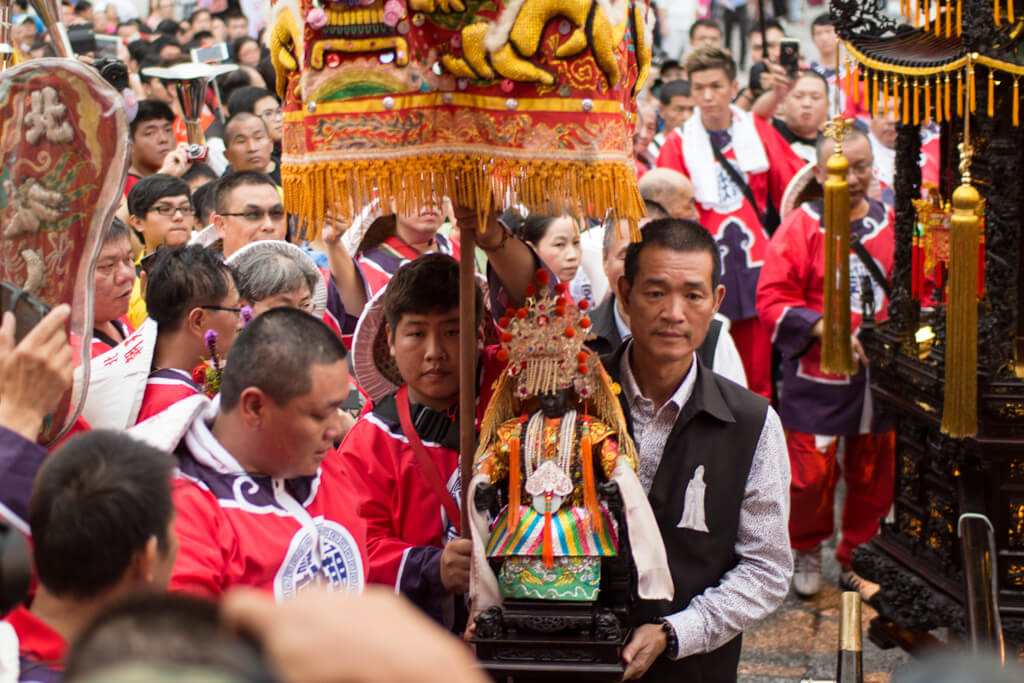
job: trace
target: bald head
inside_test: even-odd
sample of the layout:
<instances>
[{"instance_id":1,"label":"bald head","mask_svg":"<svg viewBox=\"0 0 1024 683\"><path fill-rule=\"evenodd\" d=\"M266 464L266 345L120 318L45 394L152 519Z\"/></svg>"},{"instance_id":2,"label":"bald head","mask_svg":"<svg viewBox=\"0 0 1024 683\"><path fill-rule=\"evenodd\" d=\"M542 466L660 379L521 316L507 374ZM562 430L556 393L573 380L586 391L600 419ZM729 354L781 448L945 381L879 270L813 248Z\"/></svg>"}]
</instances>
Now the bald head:
<instances>
[{"instance_id":1,"label":"bald head","mask_svg":"<svg viewBox=\"0 0 1024 683\"><path fill-rule=\"evenodd\" d=\"M645 173L639 182L639 189L644 201L653 202L665 208L671 218L697 220L699 216L695 204L693 187L689 179L683 174L671 169L663 168L656 168Z\"/></svg>"}]
</instances>

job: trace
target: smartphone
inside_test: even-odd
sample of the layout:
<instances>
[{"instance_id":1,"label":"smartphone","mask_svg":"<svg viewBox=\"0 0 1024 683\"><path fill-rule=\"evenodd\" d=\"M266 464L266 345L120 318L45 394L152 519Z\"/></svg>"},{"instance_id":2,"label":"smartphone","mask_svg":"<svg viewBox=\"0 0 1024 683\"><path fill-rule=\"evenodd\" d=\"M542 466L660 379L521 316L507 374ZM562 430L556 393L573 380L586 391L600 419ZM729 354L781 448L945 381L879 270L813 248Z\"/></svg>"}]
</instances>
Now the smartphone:
<instances>
[{"instance_id":1,"label":"smartphone","mask_svg":"<svg viewBox=\"0 0 1024 683\"><path fill-rule=\"evenodd\" d=\"M780 41L780 52L779 63L786 71L788 78L794 78L797 76L800 69L800 40L785 38Z\"/></svg>"},{"instance_id":2,"label":"smartphone","mask_svg":"<svg viewBox=\"0 0 1024 683\"><path fill-rule=\"evenodd\" d=\"M15 332L15 343L20 342L28 333L50 310L50 306L10 282L2 282L0 286L0 311L10 311L14 314L16 323Z\"/></svg>"},{"instance_id":3,"label":"smartphone","mask_svg":"<svg viewBox=\"0 0 1024 683\"><path fill-rule=\"evenodd\" d=\"M97 59L105 57L114 59L118 58L118 50L121 43L121 38L116 36L97 34L94 39L95 45L94 55Z\"/></svg>"},{"instance_id":4,"label":"smartphone","mask_svg":"<svg viewBox=\"0 0 1024 683\"><path fill-rule=\"evenodd\" d=\"M205 48L195 48L191 49L190 53L193 62L200 63L217 63L229 61L229 50L227 44L222 42Z\"/></svg>"}]
</instances>

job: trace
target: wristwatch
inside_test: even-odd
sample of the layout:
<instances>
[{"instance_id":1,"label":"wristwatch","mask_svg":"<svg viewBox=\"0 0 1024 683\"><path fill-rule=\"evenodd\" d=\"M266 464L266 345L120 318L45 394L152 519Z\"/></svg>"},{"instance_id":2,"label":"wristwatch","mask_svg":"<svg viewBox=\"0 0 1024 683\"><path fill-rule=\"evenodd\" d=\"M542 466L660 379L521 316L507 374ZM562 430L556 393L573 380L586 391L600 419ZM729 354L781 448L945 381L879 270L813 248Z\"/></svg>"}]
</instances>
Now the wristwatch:
<instances>
[{"instance_id":1,"label":"wristwatch","mask_svg":"<svg viewBox=\"0 0 1024 683\"><path fill-rule=\"evenodd\" d=\"M675 631L671 623L666 618L660 618L659 622L666 639L666 648L662 654L667 658L674 660L678 654L678 639Z\"/></svg>"}]
</instances>

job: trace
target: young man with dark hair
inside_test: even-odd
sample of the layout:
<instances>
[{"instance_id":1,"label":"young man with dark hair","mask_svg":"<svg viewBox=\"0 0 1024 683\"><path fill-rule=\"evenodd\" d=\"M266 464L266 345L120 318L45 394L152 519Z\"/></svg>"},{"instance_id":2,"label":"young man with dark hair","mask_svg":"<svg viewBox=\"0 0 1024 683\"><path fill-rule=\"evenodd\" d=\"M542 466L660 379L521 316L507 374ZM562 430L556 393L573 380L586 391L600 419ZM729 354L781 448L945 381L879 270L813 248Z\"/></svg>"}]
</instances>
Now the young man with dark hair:
<instances>
[{"instance_id":1,"label":"young man with dark hair","mask_svg":"<svg viewBox=\"0 0 1024 683\"><path fill-rule=\"evenodd\" d=\"M770 122L797 154L808 163L816 163L816 144L818 136L828 117L830 105L828 80L819 72L811 69L801 69L794 80L780 74L774 81L773 87L759 97L752 108L752 113Z\"/></svg>"},{"instance_id":2,"label":"young man with dark hair","mask_svg":"<svg viewBox=\"0 0 1024 683\"><path fill-rule=\"evenodd\" d=\"M814 18L811 25L812 39L818 52L818 59L810 62L810 68L825 77L830 85L835 86L837 75L836 71L837 45L837 35L830 13L825 11Z\"/></svg>"},{"instance_id":3,"label":"young man with dark hair","mask_svg":"<svg viewBox=\"0 0 1024 683\"><path fill-rule=\"evenodd\" d=\"M239 112L230 117L225 125L224 139L225 143L225 157L231 165L227 171L255 171L268 174L279 187L281 183L279 165L272 160L273 144L268 127L264 120L255 114L247 112Z\"/></svg>"},{"instance_id":4,"label":"young man with dark hair","mask_svg":"<svg viewBox=\"0 0 1024 683\"><path fill-rule=\"evenodd\" d=\"M138 180L144 177L161 172L166 157L174 150L177 143L173 129L174 113L165 102L147 99L140 101L137 115L130 124L131 150L131 164L128 174L125 191L127 195Z\"/></svg>"},{"instance_id":5,"label":"young man with dark hair","mask_svg":"<svg viewBox=\"0 0 1024 683\"><path fill-rule=\"evenodd\" d=\"M283 135L283 114L280 102L274 93L264 88L253 86L248 86L237 89L233 92L228 102L228 116L232 117L240 113L251 113L261 118L266 125L271 138L274 143L276 154L280 156L280 145Z\"/></svg>"},{"instance_id":6,"label":"young man with dark hair","mask_svg":"<svg viewBox=\"0 0 1024 683\"><path fill-rule=\"evenodd\" d=\"M723 278L726 293L722 313L731 320L731 333L741 356L750 389L766 397L771 397L771 339L758 320L754 294L769 238L764 222L771 206L779 207L787 184L804 163L769 124L757 117L730 106L733 95L737 92L736 65L727 51L711 48L701 48L690 54L685 63L699 116L691 117L680 129L669 134L658 158L658 166L674 169L688 176L692 182L701 224L711 232L725 255Z\"/></svg>"},{"instance_id":7,"label":"young man with dark hair","mask_svg":"<svg viewBox=\"0 0 1024 683\"><path fill-rule=\"evenodd\" d=\"M227 172L218 182L215 195L215 211L212 217L215 230L223 242L223 254L226 259L245 244L262 239L272 239L283 240L286 235L286 215L278 186L270 176L255 170Z\"/></svg>"},{"instance_id":8,"label":"young man with dark hair","mask_svg":"<svg viewBox=\"0 0 1024 683\"><path fill-rule=\"evenodd\" d=\"M822 200L805 203L789 214L769 245L757 292L758 311L783 359L783 383L779 405L792 469L790 533L795 556L794 590L801 597L812 597L821 587L821 546L834 532L834 496L839 473L837 454L840 437L845 441L842 472L847 490L841 520L842 538L835 554L841 566L840 584L846 590L858 590L866 601L876 594L879 586L860 578L849 568L852 551L877 533L879 519L889 511L893 498L894 435L876 423L865 371L869 363L856 336L861 320L866 286L870 288L878 318L887 317L886 281L893 264L894 234L892 210L867 195L873 177L871 146L865 134L855 129L843 140L842 149L849 165L851 235L862 245L864 252L852 250L849 256L850 317L853 351L860 366L854 374L828 374L821 369L821 339L823 332L824 209ZM817 149L816 179L823 184L827 178L826 165L836 146L831 139L821 137Z\"/></svg>"},{"instance_id":9,"label":"young man with dark hair","mask_svg":"<svg viewBox=\"0 0 1024 683\"><path fill-rule=\"evenodd\" d=\"M380 333L365 331L386 326L387 354L394 362L402 385L370 396L375 405L355 423L339 453L353 482L359 512L366 522L370 581L385 584L406 595L435 620L458 631L466 620L461 600L452 598L468 590L471 543L457 537L460 498L457 403L459 388L458 343L459 338L458 263L448 255L433 253L419 256L396 271L383 295L365 315L359 345L368 339L374 346ZM493 211L486 233L477 236L491 267L492 304L517 305L540 263L526 244L506 231ZM480 420L502 365L497 359L497 348L487 348L481 353L476 420ZM461 230L474 230L476 217L468 215L457 218ZM478 338L483 342L480 324L484 309L477 289ZM403 411L408 411L407 425L403 425Z\"/></svg>"},{"instance_id":10,"label":"young man with dark hair","mask_svg":"<svg viewBox=\"0 0 1024 683\"><path fill-rule=\"evenodd\" d=\"M141 590L165 591L178 548L170 489L173 462L169 456L124 435L99 430L75 437L45 460L35 479L27 521L31 533L33 564L38 582L30 607L18 607L5 617L17 636L22 680L59 681L63 676L62 670L67 644L106 606Z\"/></svg>"},{"instance_id":11,"label":"young man with dark hair","mask_svg":"<svg viewBox=\"0 0 1024 683\"><path fill-rule=\"evenodd\" d=\"M149 315L158 325L152 367L143 396L137 422L141 422L165 410L174 403L201 392L203 388L193 380L193 369L212 357L207 337L211 330L216 333L215 348L221 359L226 355L242 326L240 298L231 268L214 251L196 244L183 247L161 250L147 274L146 305Z\"/></svg>"},{"instance_id":12,"label":"young man with dark hair","mask_svg":"<svg viewBox=\"0 0 1024 683\"><path fill-rule=\"evenodd\" d=\"M237 40L248 35L249 31L249 22L246 16L240 10L234 9L224 13L223 18L226 23L227 33L227 42L232 44Z\"/></svg>"},{"instance_id":13,"label":"young man with dark hair","mask_svg":"<svg viewBox=\"0 0 1024 683\"><path fill-rule=\"evenodd\" d=\"M624 678L658 682L687 680L736 681L742 631L774 610L786 597L792 566L787 534L789 473L782 427L767 400L711 373L695 352L707 335L709 325L725 295L719 245L708 231L693 221L662 219L645 225L642 241L628 246L617 293L631 322L632 340L602 359L611 377L623 387L619 397L639 453L638 475L654 511L668 555L675 591L672 602L642 602L634 615L636 628L622 655L627 667ZM695 518L706 520L700 529L684 521ZM698 496L688 495L691 489L702 491Z\"/></svg>"},{"instance_id":14,"label":"young man with dark hair","mask_svg":"<svg viewBox=\"0 0 1024 683\"><path fill-rule=\"evenodd\" d=\"M690 26L688 31L689 43L689 50L691 51L701 47L715 47L719 48L723 47L723 32L721 27L718 22L713 19L706 17L702 17L693 22Z\"/></svg>"},{"instance_id":15,"label":"young man with dark hair","mask_svg":"<svg viewBox=\"0 0 1024 683\"><path fill-rule=\"evenodd\" d=\"M180 178L162 173L157 173L141 179L134 184L127 198L130 226L143 246L138 262L165 246L174 247L186 244L190 239L195 222L195 214L187 183ZM142 293L141 280L137 279L132 291L129 318L135 327L141 325L147 315L145 302Z\"/></svg>"},{"instance_id":16,"label":"young man with dark hair","mask_svg":"<svg viewBox=\"0 0 1024 683\"><path fill-rule=\"evenodd\" d=\"M691 95L690 83L684 79L677 79L663 83L660 88L658 94L659 105L658 112L664 124L662 130L656 134L649 148L649 152L656 160L667 135L682 126L693 114L695 105Z\"/></svg>"},{"instance_id":17,"label":"young man with dark hair","mask_svg":"<svg viewBox=\"0 0 1024 683\"><path fill-rule=\"evenodd\" d=\"M294 597L306 586L319 585L335 590L361 591L365 583L365 530L355 511L349 485L333 452L341 433L339 409L349 394L347 355L337 336L325 325L300 309L277 308L256 317L237 337L223 365L219 405L201 396L191 397L132 429L131 433L177 455L180 484L174 490L181 550L171 578L172 589L217 598L234 586L248 586L272 592L279 601Z\"/></svg>"}]
</instances>

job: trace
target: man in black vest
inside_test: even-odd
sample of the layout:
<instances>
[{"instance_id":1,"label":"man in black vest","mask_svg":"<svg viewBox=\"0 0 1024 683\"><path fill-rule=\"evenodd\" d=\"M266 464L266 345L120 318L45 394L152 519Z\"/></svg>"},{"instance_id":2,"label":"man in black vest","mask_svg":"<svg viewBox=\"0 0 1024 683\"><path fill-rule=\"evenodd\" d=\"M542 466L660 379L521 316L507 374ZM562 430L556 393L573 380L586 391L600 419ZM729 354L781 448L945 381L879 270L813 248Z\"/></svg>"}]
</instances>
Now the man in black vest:
<instances>
[{"instance_id":1,"label":"man in black vest","mask_svg":"<svg viewBox=\"0 0 1024 683\"><path fill-rule=\"evenodd\" d=\"M736 680L743 630L776 609L787 595L792 569L788 532L789 464L781 422L766 400L709 371L695 355L724 296L718 247L708 231L693 221L662 218L645 226L642 241L627 248L624 273L616 285L620 301L631 322L632 338L603 360L612 378L622 386L620 400L640 456L638 475L646 490L665 543L675 588L673 601L641 603L633 636L623 653L627 679L716 683Z\"/></svg>"}]
</instances>

